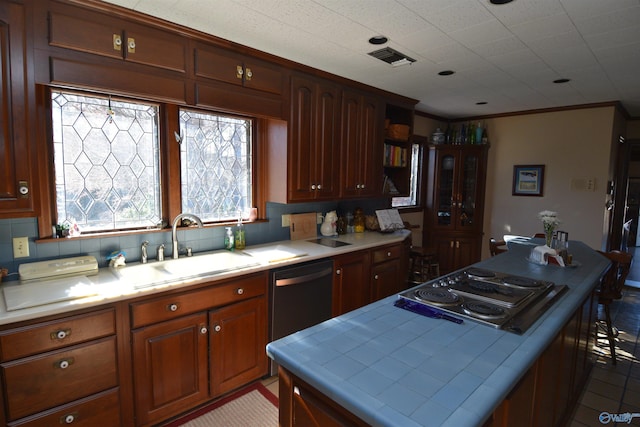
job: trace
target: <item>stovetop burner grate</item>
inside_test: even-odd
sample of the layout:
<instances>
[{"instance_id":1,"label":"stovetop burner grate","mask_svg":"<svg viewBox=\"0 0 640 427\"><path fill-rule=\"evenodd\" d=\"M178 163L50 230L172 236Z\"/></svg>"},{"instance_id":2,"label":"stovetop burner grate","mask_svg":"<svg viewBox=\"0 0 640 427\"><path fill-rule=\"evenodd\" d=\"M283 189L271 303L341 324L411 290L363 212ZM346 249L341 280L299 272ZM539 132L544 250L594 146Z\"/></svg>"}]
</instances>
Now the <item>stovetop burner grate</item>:
<instances>
[{"instance_id":1,"label":"stovetop burner grate","mask_svg":"<svg viewBox=\"0 0 640 427\"><path fill-rule=\"evenodd\" d=\"M469 302L465 302L462 306L463 310L468 314L483 319L498 319L503 318L507 315L503 308L485 302L477 301L471 301Z\"/></svg>"},{"instance_id":2,"label":"stovetop burner grate","mask_svg":"<svg viewBox=\"0 0 640 427\"><path fill-rule=\"evenodd\" d=\"M461 301L461 297L455 293L451 292L445 288L421 288L415 291L415 297L419 300L429 303L442 306L449 305L458 305Z\"/></svg>"}]
</instances>

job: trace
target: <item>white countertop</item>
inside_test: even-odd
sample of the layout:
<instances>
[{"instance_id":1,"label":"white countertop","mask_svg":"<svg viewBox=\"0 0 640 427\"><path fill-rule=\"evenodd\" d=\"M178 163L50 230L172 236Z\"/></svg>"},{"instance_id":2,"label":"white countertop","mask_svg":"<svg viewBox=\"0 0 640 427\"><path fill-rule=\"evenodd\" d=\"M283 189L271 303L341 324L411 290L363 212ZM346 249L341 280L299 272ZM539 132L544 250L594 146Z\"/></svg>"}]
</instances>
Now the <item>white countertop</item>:
<instances>
[{"instance_id":1,"label":"white countertop","mask_svg":"<svg viewBox=\"0 0 640 427\"><path fill-rule=\"evenodd\" d=\"M242 251L237 251L236 255L250 257L249 266L222 271L211 262L218 259L222 265L229 265L230 254L223 250L195 254L190 258L170 259L162 262L152 261L147 264L131 263L115 269L109 268L100 268L97 275L60 278L48 280L33 280L28 282L14 281L1 284L0 325L35 319L41 317L69 312L142 296L151 295L169 290L188 288L201 283L221 280L365 249L403 241L409 234L409 230L401 230L393 233L385 234L375 232L355 233L338 236L334 239L351 244L335 248L314 243L313 240L281 241L248 247ZM135 282L136 270L143 271L147 275L155 270L163 270L161 283L143 287L137 286ZM182 270L192 270L199 260L210 265L215 272L209 273L199 265L195 276L184 278ZM72 292L76 289L92 296L69 299ZM11 307L26 307L17 309L7 310L6 291L11 299Z\"/></svg>"}]
</instances>

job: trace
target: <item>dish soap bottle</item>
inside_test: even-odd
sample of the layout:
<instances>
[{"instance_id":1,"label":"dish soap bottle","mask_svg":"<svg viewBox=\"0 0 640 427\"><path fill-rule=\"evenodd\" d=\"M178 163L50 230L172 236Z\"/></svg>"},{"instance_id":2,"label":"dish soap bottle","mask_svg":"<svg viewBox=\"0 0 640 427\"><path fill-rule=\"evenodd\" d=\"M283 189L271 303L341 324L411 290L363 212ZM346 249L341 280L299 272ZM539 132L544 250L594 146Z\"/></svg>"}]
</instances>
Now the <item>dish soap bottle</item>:
<instances>
[{"instance_id":1,"label":"dish soap bottle","mask_svg":"<svg viewBox=\"0 0 640 427\"><path fill-rule=\"evenodd\" d=\"M231 227L226 227L226 231L224 241L224 248L228 250L233 251L235 247L234 236L233 232Z\"/></svg>"},{"instance_id":2,"label":"dish soap bottle","mask_svg":"<svg viewBox=\"0 0 640 427\"><path fill-rule=\"evenodd\" d=\"M241 220L241 218L239 218L235 233L235 249L241 250L245 248L246 244L245 239L245 230Z\"/></svg>"}]
</instances>

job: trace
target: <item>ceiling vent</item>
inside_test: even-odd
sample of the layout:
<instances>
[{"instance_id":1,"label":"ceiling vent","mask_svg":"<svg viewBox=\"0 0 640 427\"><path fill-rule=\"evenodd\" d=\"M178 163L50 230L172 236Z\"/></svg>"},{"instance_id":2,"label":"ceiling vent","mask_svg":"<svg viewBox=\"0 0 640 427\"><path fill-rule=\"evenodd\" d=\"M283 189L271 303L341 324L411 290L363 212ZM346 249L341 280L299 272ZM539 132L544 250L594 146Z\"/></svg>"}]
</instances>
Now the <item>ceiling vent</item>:
<instances>
[{"instance_id":1,"label":"ceiling vent","mask_svg":"<svg viewBox=\"0 0 640 427\"><path fill-rule=\"evenodd\" d=\"M387 47L382 49L374 51L369 53L369 55L388 63L395 67L416 62L416 60L405 55L391 48Z\"/></svg>"}]
</instances>

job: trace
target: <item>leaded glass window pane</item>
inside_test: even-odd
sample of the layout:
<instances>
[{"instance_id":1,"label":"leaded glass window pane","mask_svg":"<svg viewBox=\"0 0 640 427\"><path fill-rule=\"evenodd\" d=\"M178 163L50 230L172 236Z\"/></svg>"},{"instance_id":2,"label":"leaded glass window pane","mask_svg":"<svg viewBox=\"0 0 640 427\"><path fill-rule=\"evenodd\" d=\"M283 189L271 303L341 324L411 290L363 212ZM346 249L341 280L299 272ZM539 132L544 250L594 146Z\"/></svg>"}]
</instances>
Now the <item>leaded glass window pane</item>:
<instances>
[{"instance_id":1,"label":"leaded glass window pane","mask_svg":"<svg viewBox=\"0 0 640 427\"><path fill-rule=\"evenodd\" d=\"M161 222L159 156L158 105L112 100L106 97L85 95L52 90L52 120L57 214L59 223L77 223L81 231L88 232L154 227Z\"/></svg>"},{"instance_id":2,"label":"leaded glass window pane","mask_svg":"<svg viewBox=\"0 0 640 427\"><path fill-rule=\"evenodd\" d=\"M181 173L182 211L196 214L204 221L208 222L229 220L238 218L239 213L246 212L252 205L252 183L251 120L205 112L182 109L180 113L181 147Z\"/></svg>"}]
</instances>

